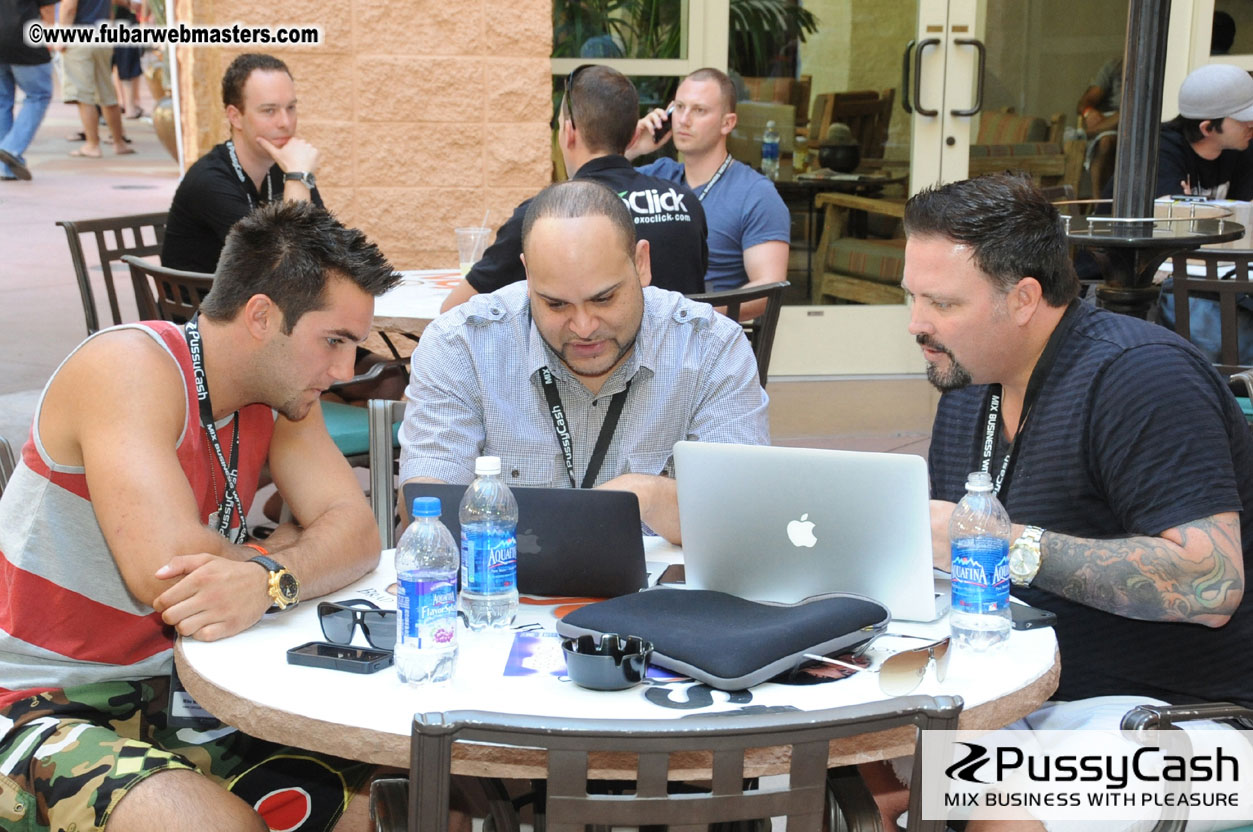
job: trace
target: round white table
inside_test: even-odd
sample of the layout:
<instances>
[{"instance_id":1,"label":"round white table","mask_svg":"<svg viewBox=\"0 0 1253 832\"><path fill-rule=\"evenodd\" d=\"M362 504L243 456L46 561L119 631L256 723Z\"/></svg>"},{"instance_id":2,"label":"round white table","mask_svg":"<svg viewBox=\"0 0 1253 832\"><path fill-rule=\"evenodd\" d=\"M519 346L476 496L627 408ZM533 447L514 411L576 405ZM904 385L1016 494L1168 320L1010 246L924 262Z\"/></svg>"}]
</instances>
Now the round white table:
<instances>
[{"instance_id":1,"label":"round white table","mask_svg":"<svg viewBox=\"0 0 1253 832\"><path fill-rule=\"evenodd\" d=\"M367 675L287 664L287 649L322 637L314 601L307 600L292 611L268 616L245 632L215 643L181 639L175 653L180 678L193 697L222 721L261 738L384 765L408 768L412 717L415 713L465 709L568 716L651 718L736 710L746 705L785 705L811 710L882 699L875 673L859 673L838 681L806 686L765 683L743 692L715 692L690 680L652 683L617 692L588 692L550 671L563 671L558 638L514 631L459 632L460 655L453 681L444 686L414 688L401 683L392 667ZM1033 711L1056 690L1060 666L1053 630L1014 631L1004 650L983 656L954 651L946 681L938 682L933 665L916 694L958 694L966 701L959 727L973 730L996 729ZM458 744L454 758L454 773L486 777L544 777L543 753ZM854 738L832 748L831 766L911 754L914 746L913 729L904 728ZM363 597L394 609L395 600L386 589L395 580L390 551L383 554L378 569L354 584L328 596L329 601ZM516 624L538 623L550 631L561 606L543 601L521 604ZM516 637L530 644L552 639L538 658L513 663L514 671L530 669L525 675L506 674ZM681 551L658 538L648 538L644 547L650 566L681 561ZM888 632L940 637L948 634L946 620L931 623L893 622ZM917 641L880 637L869 652L876 662L885 655L919 645ZM785 764L764 753L752 775L774 773ZM675 779L700 777L701 768L671 772ZM610 768L597 776L622 776ZM355 643L366 644L358 628Z\"/></svg>"}]
</instances>

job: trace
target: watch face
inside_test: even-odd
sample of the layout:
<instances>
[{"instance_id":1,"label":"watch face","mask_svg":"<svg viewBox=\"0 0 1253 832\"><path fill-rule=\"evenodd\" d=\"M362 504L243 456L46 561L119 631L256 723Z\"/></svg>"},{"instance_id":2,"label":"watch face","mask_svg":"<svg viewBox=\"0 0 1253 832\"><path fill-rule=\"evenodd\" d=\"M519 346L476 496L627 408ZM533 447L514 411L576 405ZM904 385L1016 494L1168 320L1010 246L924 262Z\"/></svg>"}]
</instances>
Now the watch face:
<instances>
[{"instance_id":1,"label":"watch face","mask_svg":"<svg viewBox=\"0 0 1253 832\"><path fill-rule=\"evenodd\" d=\"M299 587L297 579L290 572L284 572L279 576L278 589L282 596L290 602L294 602L298 599Z\"/></svg>"},{"instance_id":2,"label":"watch face","mask_svg":"<svg viewBox=\"0 0 1253 832\"><path fill-rule=\"evenodd\" d=\"M1024 545L1017 545L1011 548L1009 561L1010 565L1010 570L1014 577L1021 579L1033 578L1039 567L1039 552L1032 547Z\"/></svg>"}]
</instances>

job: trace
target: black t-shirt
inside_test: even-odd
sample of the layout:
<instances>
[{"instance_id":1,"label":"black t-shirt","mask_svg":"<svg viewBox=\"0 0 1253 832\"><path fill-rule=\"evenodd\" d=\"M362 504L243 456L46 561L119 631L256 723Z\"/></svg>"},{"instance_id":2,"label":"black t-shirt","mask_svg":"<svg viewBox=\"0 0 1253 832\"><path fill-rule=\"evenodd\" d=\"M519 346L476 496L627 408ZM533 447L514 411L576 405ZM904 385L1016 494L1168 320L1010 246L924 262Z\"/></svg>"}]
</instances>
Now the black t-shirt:
<instances>
[{"instance_id":1,"label":"black t-shirt","mask_svg":"<svg viewBox=\"0 0 1253 832\"><path fill-rule=\"evenodd\" d=\"M33 65L47 63L52 59L48 48L28 46L23 39L23 26L30 21L39 19L39 8L54 5L58 0L0 0L0 64Z\"/></svg>"},{"instance_id":2,"label":"black t-shirt","mask_svg":"<svg viewBox=\"0 0 1253 832\"><path fill-rule=\"evenodd\" d=\"M190 167L177 189L169 212L161 255L162 265L169 268L206 273L214 272L228 232L233 225L256 207L283 198L284 185L283 172L277 164L271 167L259 193L247 175L242 183L231 162L229 153L224 142L214 147ZM312 192L312 203L322 207L322 200L316 188Z\"/></svg>"},{"instance_id":3,"label":"black t-shirt","mask_svg":"<svg viewBox=\"0 0 1253 832\"><path fill-rule=\"evenodd\" d=\"M1013 521L1068 535L1096 538L1155 535L1169 528L1222 512L1240 511L1245 573L1253 575L1253 510L1253 472L1253 452L1248 425L1224 381L1195 348L1164 328L1133 318L1081 305L1018 441L1021 445L1006 492L999 495ZM1015 597L1056 613L1062 668L1056 699L1067 700L1114 694L1154 696L1169 702L1232 701L1253 707L1253 593L1248 592L1227 625L1217 629L1191 624L1138 621L1097 610L1037 588L1013 589ZM935 421L929 456L932 497L953 502L962 498L967 473L978 469L987 386L975 386L943 395ZM1007 445L1002 437L990 469L998 470Z\"/></svg>"},{"instance_id":4,"label":"black t-shirt","mask_svg":"<svg viewBox=\"0 0 1253 832\"><path fill-rule=\"evenodd\" d=\"M708 261L706 217L696 196L684 185L640 173L621 155L610 155L589 160L571 178L601 182L619 195L630 211L636 227L637 239L649 240L652 278L651 285L685 294L704 292L704 277ZM488 293L525 278L525 269L520 261L522 224L530 199L516 207L512 217L498 229L495 240L467 275L467 280L478 293Z\"/></svg>"},{"instance_id":5,"label":"black t-shirt","mask_svg":"<svg viewBox=\"0 0 1253 832\"><path fill-rule=\"evenodd\" d=\"M1216 159L1208 160L1198 156L1182 133L1168 123L1160 131L1156 187L1154 197L1184 194L1182 182L1190 183L1192 195L1214 199L1253 200L1253 148L1242 151L1224 149Z\"/></svg>"}]
</instances>

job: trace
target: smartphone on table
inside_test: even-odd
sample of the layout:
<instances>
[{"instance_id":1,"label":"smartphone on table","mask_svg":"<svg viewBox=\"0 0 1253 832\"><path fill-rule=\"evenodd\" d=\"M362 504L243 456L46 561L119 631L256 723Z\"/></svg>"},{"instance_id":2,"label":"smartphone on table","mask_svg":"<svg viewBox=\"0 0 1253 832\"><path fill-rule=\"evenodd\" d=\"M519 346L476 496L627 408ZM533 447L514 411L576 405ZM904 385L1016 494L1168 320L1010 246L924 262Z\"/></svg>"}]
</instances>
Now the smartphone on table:
<instances>
[{"instance_id":1,"label":"smartphone on table","mask_svg":"<svg viewBox=\"0 0 1253 832\"><path fill-rule=\"evenodd\" d=\"M393 663L393 653L390 651L313 641L287 650L287 662L291 664L325 668L363 674L373 673Z\"/></svg>"},{"instance_id":2,"label":"smartphone on table","mask_svg":"<svg viewBox=\"0 0 1253 832\"><path fill-rule=\"evenodd\" d=\"M1057 618L1056 614L1050 611L1034 607L1024 604L1011 602L1009 606L1011 610L1012 627L1016 630L1027 630L1045 627L1050 627L1055 625Z\"/></svg>"}]
</instances>

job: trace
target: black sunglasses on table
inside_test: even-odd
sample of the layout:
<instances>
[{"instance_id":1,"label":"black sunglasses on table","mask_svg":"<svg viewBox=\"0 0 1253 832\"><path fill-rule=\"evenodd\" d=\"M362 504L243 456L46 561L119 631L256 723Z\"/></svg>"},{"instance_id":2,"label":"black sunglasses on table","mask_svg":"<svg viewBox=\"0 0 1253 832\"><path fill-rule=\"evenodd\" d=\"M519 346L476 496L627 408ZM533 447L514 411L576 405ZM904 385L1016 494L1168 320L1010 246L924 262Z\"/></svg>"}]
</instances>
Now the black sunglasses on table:
<instances>
[{"instance_id":1,"label":"black sunglasses on table","mask_svg":"<svg viewBox=\"0 0 1253 832\"><path fill-rule=\"evenodd\" d=\"M392 651L397 637L397 610L383 610L367 599L350 599L342 602L319 602L317 610L323 634L327 641L337 644L349 644L359 624L368 643L377 649Z\"/></svg>"}]
</instances>

